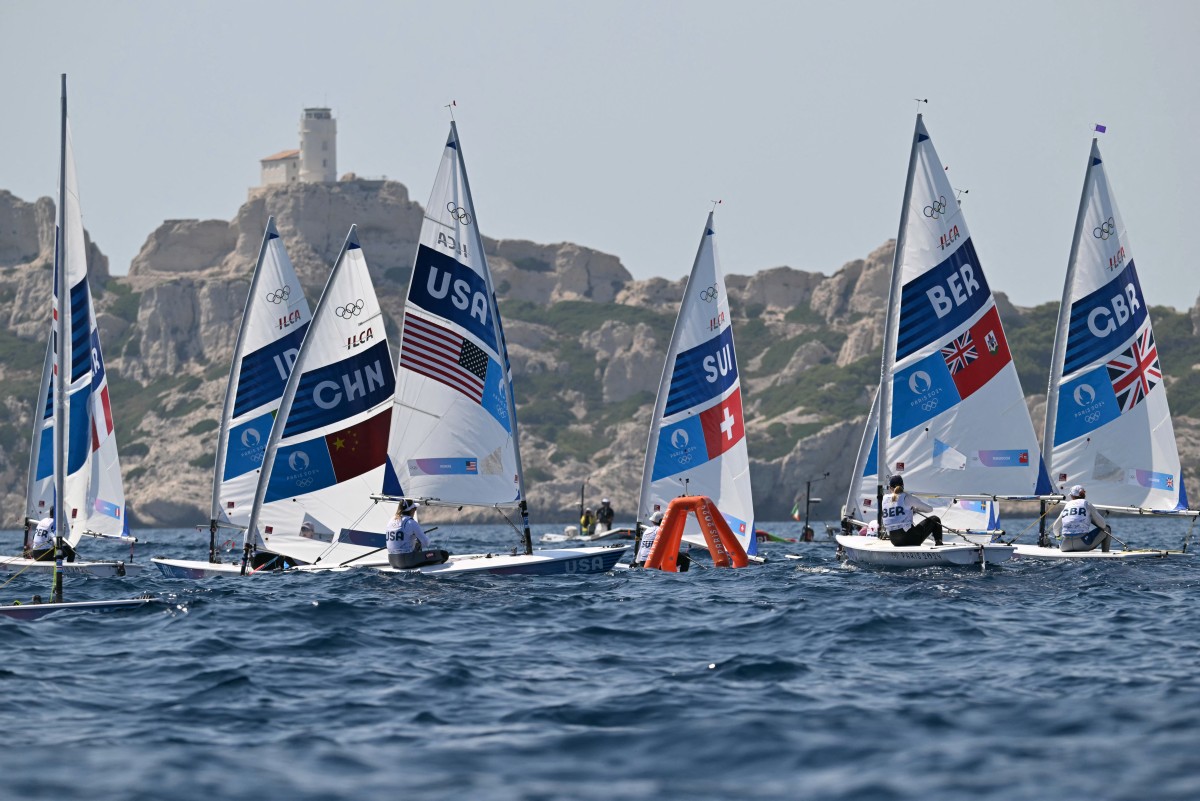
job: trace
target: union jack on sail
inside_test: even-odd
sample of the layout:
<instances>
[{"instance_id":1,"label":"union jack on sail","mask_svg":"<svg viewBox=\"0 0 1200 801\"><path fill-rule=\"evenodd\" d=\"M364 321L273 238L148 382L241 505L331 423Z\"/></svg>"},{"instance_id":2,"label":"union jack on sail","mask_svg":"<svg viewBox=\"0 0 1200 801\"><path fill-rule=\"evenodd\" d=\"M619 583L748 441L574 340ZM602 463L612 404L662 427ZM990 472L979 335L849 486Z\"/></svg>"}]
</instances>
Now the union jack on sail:
<instances>
[{"instance_id":1,"label":"union jack on sail","mask_svg":"<svg viewBox=\"0 0 1200 801\"><path fill-rule=\"evenodd\" d=\"M1154 387L1162 381L1162 373L1151 328L1147 325L1129 347L1107 363L1107 370L1122 413L1130 411L1147 396Z\"/></svg>"},{"instance_id":2,"label":"union jack on sail","mask_svg":"<svg viewBox=\"0 0 1200 801\"><path fill-rule=\"evenodd\" d=\"M952 375L956 373L978 358L978 352L968 330L949 344L941 348L941 353Z\"/></svg>"}]
</instances>

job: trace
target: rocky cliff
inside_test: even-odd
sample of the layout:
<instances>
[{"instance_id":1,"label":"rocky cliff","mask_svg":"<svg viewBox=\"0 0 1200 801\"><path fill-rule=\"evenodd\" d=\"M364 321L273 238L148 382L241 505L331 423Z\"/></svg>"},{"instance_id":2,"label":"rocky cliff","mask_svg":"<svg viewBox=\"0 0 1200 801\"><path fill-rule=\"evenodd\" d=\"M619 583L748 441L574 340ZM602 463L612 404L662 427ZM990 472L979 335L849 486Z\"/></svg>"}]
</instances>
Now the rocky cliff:
<instances>
[{"instance_id":1,"label":"rocky cliff","mask_svg":"<svg viewBox=\"0 0 1200 801\"><path fill-rule=\"evenodd\" d=\"M125 277L110 277L106 257L89 242L89 257L132 519L139 525L187 526L206 519L217 422L231 353L266 219L273 214L306 291L314 303L351 224L356 224L393 337L424 213L398 182L350 179L334 184L297 184L255 189L231 221L170 220L150 234ZM616 257L569 244L484 240L509 338L531 510L536 521L573 519L584 482L589 503L609 495L621 519L628 519L635 503L650 412L684 281L634 281ZM826 500L813 514L826 519L837 517L878 370L883 305L892 255L891 242L827 276L782 267L727 277L747 408L747 427L758 516L764 520L785 518L809 479L831 474L819 487ZM7 412L0 426L0 486L15 526L19 518L37 376L44 350L53 248L54 208L49 198L28 203L0 191L0 402ZM1042 330L1046 307L1031 310L1004 308L1006 327ZM1188 465L1200 449L1196 422L1184 414L1175 423ZM1040 350L1014 353L1036 405ZM1190 346L1168 370L1191 392L1191 367L1200 357ZM1167 324L1194 339L1200 306L1189 316L1172 312Z\"/></svg>"}]
</instances>

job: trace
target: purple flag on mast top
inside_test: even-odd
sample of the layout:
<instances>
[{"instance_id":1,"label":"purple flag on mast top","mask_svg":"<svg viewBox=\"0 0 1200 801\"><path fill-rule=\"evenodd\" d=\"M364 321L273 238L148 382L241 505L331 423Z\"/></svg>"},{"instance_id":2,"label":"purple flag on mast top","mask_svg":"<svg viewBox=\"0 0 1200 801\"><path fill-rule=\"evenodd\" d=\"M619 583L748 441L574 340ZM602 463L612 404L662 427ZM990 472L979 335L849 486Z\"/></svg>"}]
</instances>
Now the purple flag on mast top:
<instances>
[{"instance_id":1,"label":"purple flag on mast top","mask_svg":"<svg viewBox=\"0 0 1200 801\"><path fill-rule=\"evenodd\" d=\"M1100 133L1106 133L1106 126L1101 124L1096 124L1094 128L1095 132Z\"/></svg>"}]
</instances>

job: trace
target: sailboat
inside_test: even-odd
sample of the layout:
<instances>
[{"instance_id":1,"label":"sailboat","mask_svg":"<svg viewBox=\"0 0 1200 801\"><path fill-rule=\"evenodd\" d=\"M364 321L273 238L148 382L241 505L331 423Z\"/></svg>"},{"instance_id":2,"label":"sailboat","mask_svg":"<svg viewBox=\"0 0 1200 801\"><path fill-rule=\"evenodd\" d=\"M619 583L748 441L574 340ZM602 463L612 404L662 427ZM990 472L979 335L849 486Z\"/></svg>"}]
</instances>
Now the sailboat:
<instances>
[{"instance_id":1,"label":"sailboat","mask_svg":"<svg viewBox=\"0 0 1200 801\"><path fill-rule=\"evenodd\" d=\"M393 501L408 497L428 509L465 506L484 507L521 517L521 543L508 554L453 555L446 563L409 569L439 575L481 572L504 574L573 574L603 572L613 568L626 546L549 549L533 552L510 364L491 274L487 264L456 125L453 120L424 217L404 310L384 496Z\"/></svg>"},{"instance_id":2,"label":"sailboat","mask_svg":"<svg viewBox=\"0 0 1200 801\"><path fill-rule=\"evenodd\" d=\"M669 502L680 495L708 496L715 504L749 557L757 554L757 542L739 374L726 289L716 250L714 216L710 211L684 294L664 364L648 435L639 498L638 523L648 520L655 511L665 511ZM682 539L694 545L708 546L696 520L689 517Z\"/></svg>"},{"instance_id":3,"label":"sailboat","mask_svg":"<svg viewBox=\"0 0 1200 801\"><path fill-rule=\"evenodd\" d=\"M221 528L243 533L248 524L264 450L288 378L311 320L310 308L273 218L269 217L252 277L230 368L216 446L209 527L209 555L207 561L155 558L151 561L168 577L201 578L240 572L240 562L218 563L216 536ZM281 566L290 559L285 555L277 562Z\"/></svg>"},{"instance_id":4,"label":"sailboat","mask_svg":"<svg viewBox=\"0 0 1200 801\"><path fill-rule=\"evenodd\" d=\"M878 468L877 456L879 396L877 391L874 396L861 443L856 458L853 476L843 510L843 531L848 533L865 528L871 530L876 524ZM948 497L925 497L924 501L934 508L932 514L939 516L948 537L977 543L991 541L1001 535L998 503L992 499L973 499Z\"/></svg>"},{"instance_id":5,"label":"sailboat","mask_svg":"<svg viewBox=\"0 0 1200 801\"><path fill-rule=\"evenodd\" d=\"M66 74L62 75L60 177L52 310L54 325L51 353L51 388L43 381L38 411L44 410L49 396L52 413L50 424L39 419L35 427L35 447L49 445L51 490L38 480L37 471L30 478L31 494L49 491L55 521L55 562L33 562L28 567L53 570L51 604L0 606L0 616L24 618L39 617L61 609L110 609L144 605L148 598L63 603L63 572L72 564L64 562L64 543L77 544L85 530L111 536L127 536L128 529L106 381L88 282L84 233L67 114ZM86 563L75 562L76 572L87 572ZM32 461L35 467L43 463L40 451Z\"/></svg>"},{"instance_id":6,"label":"sailboat","mask_svg":"<svg viewBox=\"0 0 1200 801\"><path fill-rule=\"evenodd\" d=\"M995 302L962 213L920 114L917 115L888 297L878 410L876 498L881 500L890 475L903 475L907 492L922 496L985 499L1037 497L1050 488ZM841 534L836 538L842 552L852 561L901 567L1002 562L1012 557L1013 545L947 541L944 546L924 545L897 547L884 538ZM882 529L882 509L876 506L876 523Z\"/></svg>"},{"instance_id":7,"label":"sailboat","mask_svg":"<svg viewBox=\"0 0 1200 801\"><path fill-rule=\"evenodd\" d=\"M1109 183L1097 140L1093 138L1072 242L1056 330L1047 397L1043 457L1059 494L1076 484L1086 487L1088 499L1101 509L1128 513L1190 516L1194 520L1198 512L1189 509L1158 350L1125 226ZM1082 559L1120 559L1158 557L1181 551L1129 549L1062 552L1058 548L1017 544L1019 557Z\"/></svg>"}]
</instances>

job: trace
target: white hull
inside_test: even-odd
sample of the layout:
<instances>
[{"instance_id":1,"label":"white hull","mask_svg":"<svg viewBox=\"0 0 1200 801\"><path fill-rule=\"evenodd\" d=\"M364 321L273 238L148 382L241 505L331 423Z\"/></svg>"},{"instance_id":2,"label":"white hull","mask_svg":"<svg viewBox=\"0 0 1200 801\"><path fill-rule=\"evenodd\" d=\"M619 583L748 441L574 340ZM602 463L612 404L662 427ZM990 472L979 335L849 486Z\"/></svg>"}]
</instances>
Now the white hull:
<instances>
[{"instance_id":1,"label":"white hull","mask_svg":"<svg viewBox=\"0 0 1200 801\"><path fill-rule=\"evenodd\" d=\"M148 604L151 598L137 598L133 599L55 603L27 604L0 606L0 617L29 620L36 619L58 611L110 611L138 607Z\"/></svg>"},{"instance_id":2,"label":"white hull","mask_svg":"<svg viewBox=\"0 0 1200 801\"><path fill-rule=\"evenodd\" d=\"M1136 549L1105 552L1100 550L1064 552L1056 548L1019 544L1015 546L1015 559L1061 560L1111 560L1122 561L1148 559L1163 559L1168 557L1191 556L1187 552L1174 550Z\"/></svg>"},{"instance_id":3,"label":"white hull","mask_svg":"<svg viewBox=\"0 0 1200 801\"><path fill-rule=\"evenodd\" d=\"M1014 554L1014 546L995 543L982 544L966 543L949 543L942 545L895 546L889 541L870 536L838 535L836 541L850 561L879 566L909 568L913 567L977 565L982 562L993 563L1008 561Z\"/></svg>"},{"instance_id":4,"label":"white hull","mask_svg":"<svg viewBox=\"0 0 1200 801\"><path fill-rule=\"evenodd\" d=\"M455 555L446 563L409 569L396 569L386 565L366 565L377 567L382 573L420 573L440 576L461 575L476 573L486 573L496 575L575 575L604 573L612 570L626 551L627 547L586 547L582 548L537 550L531 555L489 554ZM298 568L304 570L317 568Z\"/></svg>"},{"instance_id":5,"label":"white hull","mask_svg":"<svg viewBox=\"0 0 1200 801\"><path fill-rule=\"evenodd\" d=\"M151 560L164 576L170 578L178 578L199 579L226 576L241 576L241 563L213 563L205 561L170 559L156 557Z\"/></svg>"},{"instance_id":6,"label":"white hull","mask_svg":"<svg viewBox=\"0 0 1200 801\"><path fill-rule=\"evenodd\" d=\"M73 575L86 575L102 577L127 576L138 575L146 569L145 564L119 561L84 561L78 560L74 562L64 562L63 573ZM16 574L21 572L38 573L51 573L56 565L53 561L39 561L18 557L0 557L0 573Z\"/></svg>"}]
</instances>

